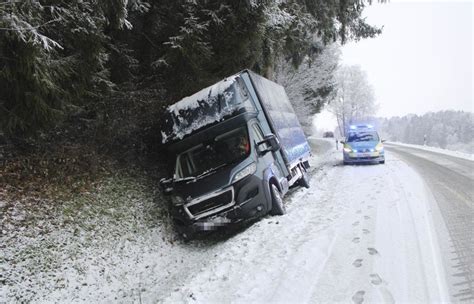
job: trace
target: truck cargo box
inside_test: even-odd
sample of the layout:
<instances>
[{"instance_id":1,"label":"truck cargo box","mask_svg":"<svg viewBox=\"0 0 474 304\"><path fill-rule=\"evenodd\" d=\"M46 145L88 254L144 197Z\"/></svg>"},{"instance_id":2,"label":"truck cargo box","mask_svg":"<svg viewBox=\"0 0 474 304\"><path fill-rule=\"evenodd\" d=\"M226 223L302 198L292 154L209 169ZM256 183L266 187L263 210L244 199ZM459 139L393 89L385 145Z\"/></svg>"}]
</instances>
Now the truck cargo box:
<instances>
[{"instance_id":1,"label":"truck cargo box","mask_svg":"<svg viewBox=\"0 0 474 304\"><path fill-rule=\"evenodd\" d=\"M286 93L282 86L263 77L251 71L247 71L257 92L259 98L268 121L274 132L279 139L282 147L283 156L287 165L293 165L302 158L309 156L310 152L310 148L298 119Z\"/></svg>"}]
</instances>

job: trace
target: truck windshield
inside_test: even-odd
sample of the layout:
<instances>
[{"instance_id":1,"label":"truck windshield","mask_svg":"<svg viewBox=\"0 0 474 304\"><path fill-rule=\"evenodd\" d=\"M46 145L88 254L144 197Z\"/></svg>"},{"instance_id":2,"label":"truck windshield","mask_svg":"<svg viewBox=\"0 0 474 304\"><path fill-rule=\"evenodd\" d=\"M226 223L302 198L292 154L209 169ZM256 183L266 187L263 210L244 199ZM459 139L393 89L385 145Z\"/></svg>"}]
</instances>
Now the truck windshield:
<instances>
[{"instance_id":1,"label":"truck windshield","mask_svg":"<svg viewBox=\"0 0 474 304\"><path fill-rule=\"evenodd\" d=\"M197 177L209 174L219 168L224 166L241 160L247 157L250 152L250 144L248 136L248 132L246 127L242 127L218 136L212 140L201 144L185 152L178 155L176 165L176 177L180 179L188 177Z\"/></svg>"},{"instance_id":2,"label":"truck windshield","mask_svg":"<svg viewBox=\"0 0 474 304\"><path fill-rule=\"evenodd\" d=\"M347 142L360 142L375 141L379 141L379 138L377 132L373 131L362 132L358 131L360 132L353 132L349 133L348 139Z\"/></svg>"}]
</instances>

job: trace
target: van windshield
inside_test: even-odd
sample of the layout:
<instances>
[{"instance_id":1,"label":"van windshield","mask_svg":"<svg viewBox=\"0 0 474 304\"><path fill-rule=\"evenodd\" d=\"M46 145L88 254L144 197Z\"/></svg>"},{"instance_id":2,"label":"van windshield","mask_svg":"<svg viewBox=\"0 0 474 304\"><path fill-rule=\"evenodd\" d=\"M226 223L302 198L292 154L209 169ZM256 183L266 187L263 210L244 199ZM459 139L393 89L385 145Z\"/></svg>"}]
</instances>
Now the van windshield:
<instances>
[{"instance_id":1,"label":"van windshield","mask_svg":"<svg viewBox=\"0 0 474 304\"><path fill-rule=\"evenodd\" d=\"M179 179L190 177L198 177L212 173L219 168L239 161L247 157L250 153L250 144L248 136L248 132L246 127L242 127L223 134L210 141L198 145L183 153L179 154L177 158L175 175Z\"/></svg>"},{"instance_id":2,"label":"van windshield","mask_svg":"<svg viewBox=\"0 0 474 304\"><path fill-rule=\"evenodd\" d=\"M349 133L347 142L362 142L375 141L379 141L379 137L376 131L360 131L358 132L351 132Z\"/></svg>"}]
</instances>

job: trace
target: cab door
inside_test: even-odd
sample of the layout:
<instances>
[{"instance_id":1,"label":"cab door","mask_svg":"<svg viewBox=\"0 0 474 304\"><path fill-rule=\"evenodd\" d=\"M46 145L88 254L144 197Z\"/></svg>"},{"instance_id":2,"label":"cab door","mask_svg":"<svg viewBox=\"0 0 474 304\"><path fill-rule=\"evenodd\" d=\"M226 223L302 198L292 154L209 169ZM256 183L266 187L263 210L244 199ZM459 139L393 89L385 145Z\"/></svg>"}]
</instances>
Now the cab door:
<instances>
[{"instance_id":1,"label":"cab door","mask_svg":"<svg viewBox=\"0 0 474 304\"><path fill-rule=\"evenodd\" d=\"M268 174L274 175L279 182L282 178L282 174L280 169L275 162L274 156L272 152L269 152L262 154L259 152L270 148L267 143L265 143L258 145L257 144L264 141L264 136L262 131L257 121L250 124L251 125L250 129L253 135L255 148L257 151L257 156L259 165L258 166L263 173L264 174L263 178L265 178L265 175ZM281 187L281 184L277 186Z\"/></svg>"}]
</instances>

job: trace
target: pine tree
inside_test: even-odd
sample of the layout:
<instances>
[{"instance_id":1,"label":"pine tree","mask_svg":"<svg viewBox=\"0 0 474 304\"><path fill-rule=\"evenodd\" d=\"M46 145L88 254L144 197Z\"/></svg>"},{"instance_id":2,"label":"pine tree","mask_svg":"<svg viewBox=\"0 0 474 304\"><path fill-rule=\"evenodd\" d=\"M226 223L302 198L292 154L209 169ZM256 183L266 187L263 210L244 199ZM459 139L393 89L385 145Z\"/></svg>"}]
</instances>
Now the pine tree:
<instances>
[{"instance_id":1,"label":"pine tree","mask_svg":"<svg viewBox=\"0 0 474 304\"><path fill-rule=\"evenodd\" d=\"M54 0L32 0L28 1L5 1L0 3L0 129L10 133L33 132L50 124L54 125L60 116L67 113L70 105L87 105L119 88L118 83L128 82L133 85L156 86L166 89L169 102L174 101L222 78L245 68L250 68L270 78L275 78L275 68L280 61L289 62L295 69L305 62L317 59L326 45L338 40L342 42L376 35L380 30L365 23L360 13L370 1L356 0L327 1L317 0L290 0L286 1L266 0L91 0L76 1ZM327 95L331 92L329 86L316 94L320 96ZM305 94L309 95L316 93L309 88Z\"/></svg>"},{"instance_id":2,"label":"pine tree","mask_svg":"<svg viewBox=\"0 0 474 304\"><path fill-rule=\"evenodd\" d=\"M84 98L99 95L113 87L107 66L108 54L106 49L108 38L104 31L111 29L123 28L128 24L126 20L126 1L120 0L67 2L58 0L48 1L27 1L23 2L9 1L0 3L0 127L4 132L12 134L30 133L49 125L53 125L64 112L66 106L73 103L84 104Z\"/></svg>"}]
</instances>

